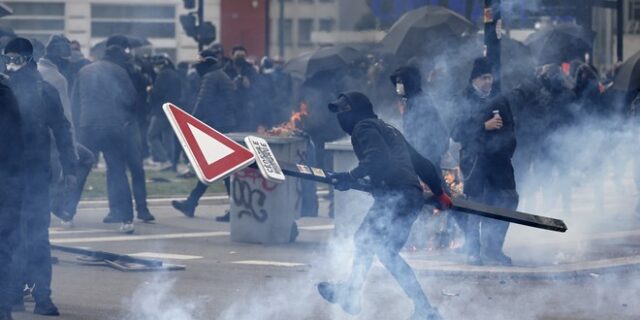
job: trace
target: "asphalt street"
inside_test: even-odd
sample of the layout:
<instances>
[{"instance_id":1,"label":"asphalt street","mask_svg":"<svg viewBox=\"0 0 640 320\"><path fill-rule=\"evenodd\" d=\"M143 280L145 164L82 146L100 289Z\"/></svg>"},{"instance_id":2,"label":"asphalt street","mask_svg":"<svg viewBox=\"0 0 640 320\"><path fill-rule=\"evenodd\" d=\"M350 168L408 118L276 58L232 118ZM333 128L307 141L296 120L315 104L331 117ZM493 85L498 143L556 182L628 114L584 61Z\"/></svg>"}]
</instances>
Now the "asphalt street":
<instances>
[{"instance_id":1,"label":"asphalt street","mask_svg":"<svg viewBox=\"0 0 640 320\"><path fill-rule=\"evenodd\" d=\"M316 292L315 285L319 281L344 279L350 267L351 246L348 240L333 237L333 221L327 217L327 201L321 201L321 217L299 219L300 235L295 243L282 245L265 245L230 242L228 224L216 222L214 218L224 212L226 204L201 205L193 219L185 218L162 201L157 201L151 209L158 222L151 224L137 223L135 235L124 235L116 231L118 226L101 223L107 209L99 205L87 205L79 212L73 230L61 229L55 220L50 231L53 244L88 248L155 259L184 266L182 271L149 271L123 272L105 265L85 265L72 254L53 252L60 261L54 267L53 298L61 310L61 319L160 319L164 320L229 319L407 319L412 311L412 305L386 271L378 263L373 267L362 297L363 311L359 317L346 316L338 307L325 303ZM514 257L515 268L482 267L475 269L465 265L462 258L450 250L403 252L414 267L429 297L447 319L639 319L640 271L640 224L633 214L618 214L612 219L597 213L566 217L571 231L564 235L512 226L507 241L506 252ZM605 199L605 208L631 212L631 202L620 208L619 193ZM33 302L27 302L27 312L14 314L16 319L46 319L32 314ZM606 227L595 229L575 223L586 219ZM576 194L578 204L580 197L589 198L588 192Z\"/></svg>"}]
</instances>

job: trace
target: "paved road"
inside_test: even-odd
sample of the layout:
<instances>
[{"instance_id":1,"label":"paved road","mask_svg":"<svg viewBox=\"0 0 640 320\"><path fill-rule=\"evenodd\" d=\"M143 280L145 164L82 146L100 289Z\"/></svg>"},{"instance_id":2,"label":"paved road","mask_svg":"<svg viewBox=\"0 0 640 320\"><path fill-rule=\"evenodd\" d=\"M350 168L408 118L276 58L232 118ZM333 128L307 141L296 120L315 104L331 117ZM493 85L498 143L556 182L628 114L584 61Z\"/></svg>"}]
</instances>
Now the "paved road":
<instances>
[{"instance_id":1,"label":"paved road","mask_svg":"<svg viewBox=\"0 0 640 320\"><path fill-rule=\"evenodd\" d=\"M322 301L315 292L314 283L328 279L340 279L350 267L350 243L332 238L332 221L326 217L326 203L322 202L321 218L300 219L300 235L296 243L285 245L264 245L233 243L229 241L229 225L215 222L214 218L226 208L222 205L201 206L195 219L184 218L169 207L156 205L151 209L158 219L156 224L138 224L135 235L126 236L116 232L117 226L99 223L106 212L104 208L84 208L78 215L75 229L63 230L54 225L50 231L53 243L156 258L169 258L172 263L185 265L187 270L167 272L121 272L108 267L80 265L72 255L55 252L61 263L54 266L54 300L62 311L61 319L131 319L158 320L225 319L352 319L344 315L339 309ZM636 303L640 292L640 270L634 265L613 271L589 272L578 277L535 279L488 276L466 273L463 265L454 263L461 272L451 275L426 272L433 267L433 261L461 260L450 252L430 252L405 253L419 271L421 281L430 298L447 319L640 319L640 305ZM580 227L578 232L563 235L517 227L510 231L507 252L513 255L519 266L556 265L640 254L640 234L635 217L627 214L608 219L593 213L589 218L607 221L608 230L596 232L587 227ZM411 314L412 306L385 271L376 265L366 286L363 298L364 311L358 319L405 319ZM28 312L15 314L16 319L44 319ZM617 199L608 199L606 205L616 203ZM541 258L532 263L531 256ZM33 304L28 302L27 308L30 312Z\"/></svg>"}]
</instances>

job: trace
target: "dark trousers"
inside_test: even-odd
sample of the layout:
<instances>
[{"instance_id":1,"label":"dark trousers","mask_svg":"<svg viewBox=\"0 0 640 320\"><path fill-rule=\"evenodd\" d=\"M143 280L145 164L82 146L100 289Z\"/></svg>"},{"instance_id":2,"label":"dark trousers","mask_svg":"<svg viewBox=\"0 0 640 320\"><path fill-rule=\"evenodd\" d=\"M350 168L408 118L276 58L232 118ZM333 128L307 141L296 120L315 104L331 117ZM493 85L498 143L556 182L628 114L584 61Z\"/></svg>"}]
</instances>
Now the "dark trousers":
<instances>
[{"instance_id":1,"label":"dark trousers","mask_svg":"<svg viewBox=\"0 0 640 320\"><path fill-rule=\"evenodd\" d=\"M55 213L64 211L73 216L74 216L77 210L77 206L81 198L86 180L95 162L95 155L87 148L80 144L76 144L76 148L79 159L75 174L77 180L77 184L73 190L68 190L63 184L62 178L56 184L55 182L52 192L52 198L51 211ZM59 160L56 160L59 166Z\"/></svg>"},{"instance_id":2,"label":"dark trousers","mask_svg":"<svg viewBox=\"0 0 640 320\"><path fill-rule=\"evenodd\" d=\"M18 187L5 194L0 195L1 200L0 209L0 311L9 309L15 300L15 296L11 290L17 286L13 283L17 277L13 275L12 271L13 267L12 264L14 256L20 240L20 215L23 191L21 187ZM0 180L3 186L22 186L21 177L19 177L19 173L15 173L15 176L6 177L4 174Z\"/></svg>"},{"instance_id":3,"label":"dark trousers","mask_svg":"<svg viewBox=\"0 0 640 320\"><path fill-rule=\"evenodd\" d=\"M171 154L167 148L168 143L164 143L167 139L170 128L170 125L167 119L164 115L154 115L151 119L147 135L148 143L149 141L150 152L154 161L159 162L166 162L172 159ZM171 139L171 144L173 144L173 139Z\"/></svg>"},{"instance_id":4,"label":"dark trousers","mask_svg":"<svg viewBox=\"0 0 640 320\"><path fill-rule=\"evenodd\" d=\"M208 189L208 185L204 184L201 182L197 182L196 186L194 188L187 199L187 202L191 203L192 205L197 206L199 202L199 200L204 194L207 190ZM230 196L230 178L228 177L224 179L225 188L228 196Z\"/></svg>"},{"instance_id":5,"label":"dark trousers","mask_svg":"<svg viewBox=\"0 0 640 320\"><path fill-rule=\"evenodd\" d=\"M400 251L408 239L412 226L419 214L424 202L421 190L414 187L374 196L374 203L365 217L354 237L356 249L351 276L347 283L348 288L357 292L361 290L375 255L396 280L408 297L412 299L417 307L429 308L430 304L419 283L412 269L399 254Z\"/></svg>"},{"instance_id":6,"label":"dark trousers","mask_svg":"<svg viewBox=\"0 0 640 320\"><path fill-rule=\"evenodd\" d=\"M25 173L25 184L21 212L19 242L13 256L12 267L12 279L11 290L14 296L14 301L21 301L23 296L23 289L25 284L35 285L33 295L36 302L49 299L51 295L51 283L52 275L51 256L48 230L50 223L49 183L51 178L51 170L44 169L27 169Z\"/></svg>"},{"instance_id":7,"label":"dark trousers","mask_svg":"<svg viewBox=\"0 0 640 320\"><path fill-rule=\"evenodd\" d=\"M509 226L508 222L483 217L475 215L468 215L465 230L465 242L468 242L467 247L469 253L479 255L479 254L492 256L498 253L502 253L502 249L506 235ZM518 203L518 193L514 190L499 190L487 188L482 196L478 197L470 196L471 199L476 201L494 206L513 210L517 209Z\"/></svg>"},{"instance_id":8,"label":"dark trousers","mask_svg":"<svg viewBox=\"0 0 640 320\"><path fill-rule=\"evenodd\" d=\"M107 167L107 188L109 203L110 214L125 221L129 221L133 220L133 206L131 196L131 191L126 173L128 158L128 152L132 149L132 141L131 137L135 137L137 128L135 124L130 123L129 125L121 127L118 131L114 128L80 128L80 141L95 154L102 151Z\"/></svg>"},{"instance_id":9,"label":"dark trousers","mask_svg":"<svg viewBox=\"0 0 640 320\"><path fill-rule=\"evenodd\" d=\"M146 185L146 178L143 166L143 153L142 140L138 130L133 130L132 134L126 155L127 167L129 168L131 175L131 180L133 195L135 202L135 208L138 213L148 211Z\"/></svg>"}]
</instances>

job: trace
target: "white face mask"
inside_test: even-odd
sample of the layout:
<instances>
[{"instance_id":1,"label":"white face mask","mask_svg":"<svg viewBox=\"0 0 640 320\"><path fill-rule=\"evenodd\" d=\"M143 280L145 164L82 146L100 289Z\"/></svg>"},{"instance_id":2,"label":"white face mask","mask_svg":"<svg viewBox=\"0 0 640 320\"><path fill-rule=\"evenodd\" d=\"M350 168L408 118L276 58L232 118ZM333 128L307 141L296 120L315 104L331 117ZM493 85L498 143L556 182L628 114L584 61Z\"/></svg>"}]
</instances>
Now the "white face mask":
<instances>
[{"instance_id":1,"label":"white face mask","mask_svg":"<svg viewBox=\"0 0 640 320\"><path fill-rule=\"evenodd\" d=\"M13 63L9 63L8 65L7 63L6 69L9 71L15 72L21 69L24 65L21 65Z\"/></svg>"},{"instance_id":2,"label":"white face mask","mask_svg":"<svg viewBox=\"0 0 640 320\"><path fill-rule=\"evenodd\" d=\"M396 93L400 96L405 96L406 92L405 93L405 88L403 83L397 83L396 86Z\"/></svg>"}]
</instances>

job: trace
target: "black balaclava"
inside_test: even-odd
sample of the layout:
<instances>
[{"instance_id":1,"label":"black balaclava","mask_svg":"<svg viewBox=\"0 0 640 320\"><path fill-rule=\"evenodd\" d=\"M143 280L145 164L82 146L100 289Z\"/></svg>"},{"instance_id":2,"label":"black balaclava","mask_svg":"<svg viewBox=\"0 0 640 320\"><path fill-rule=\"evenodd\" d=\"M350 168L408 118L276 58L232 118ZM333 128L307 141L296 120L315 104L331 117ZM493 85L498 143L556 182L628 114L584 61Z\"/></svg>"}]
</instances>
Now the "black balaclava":
<instances>
[{"instance_id":1,"label":"black balaclava","mask_svg":"<svg viewBox=\"0 0 640 320\"><path fill-rule=\"evenodd\" d=\"M70 40L63 35L59 34L55 34L50 37L45 49L45 57L57 66L60 71L64 71L67 69L71 55L71 44Z\"/></svg>"},{"instance_id":2,"label":"black balaclava","mask_svg":"<svg viewBox=\"0 0 640 320\"><path fill-rule=\"evenodd\" d=\"M351 135L357 123L363 120L371 118L377 118L377 115L373 111L373 106L367 96L359 92L352 91L340 94L337 100L329 104L329 110L332 112L337 113L337 117L341 128L347 133ZM339 112L339 109L347 105L350 105L352 110L344 112Z\"/></svg>"},{"instance_id":3,"label":"black balaclava","mask_svg":"<svg viewBox=\"0 0 640 320\"><path fill-rule=\"evenodd\" d=\"M201 51L200 55L201 59L198 63L194 64L194 67L199 76L202 77L210 71L214 69L218 64L218 60L216 57L216 53L209 49Z\"/></svg>"},{"instance_id":4,"label":"black balaclava","mask_svg":"<svg viewBox=\"0 0 640 320\"><path fill-rule=\"evenodd\" d=\"M404 88L404 93L402 96L406 98L410 98L419 94L422 90L422 81L420 71L417 67L413 66L403 66L396 69L390 77L390 79L395 88L397 93L398 80L399 77Z\"/></svg>"}]
</instances>

